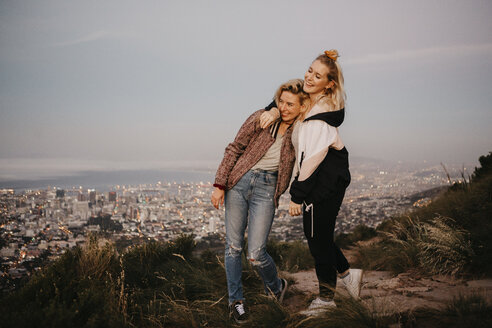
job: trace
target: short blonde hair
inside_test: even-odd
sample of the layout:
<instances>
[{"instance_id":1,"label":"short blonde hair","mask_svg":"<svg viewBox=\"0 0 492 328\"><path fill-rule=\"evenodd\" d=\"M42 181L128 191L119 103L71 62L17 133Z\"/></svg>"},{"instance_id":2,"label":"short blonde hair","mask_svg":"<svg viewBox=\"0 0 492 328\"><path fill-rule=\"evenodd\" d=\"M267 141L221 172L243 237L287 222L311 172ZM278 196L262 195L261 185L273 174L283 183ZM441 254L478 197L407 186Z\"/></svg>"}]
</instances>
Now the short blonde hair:
<instances>
[{"instance_id":1,"label":"short blonde hair","mask_svg":"<svg viewBox=\"0 0 492 328\"><path fill-rule=\"evenodd\" d=\"M279 86L275 94L274 99L278 107L280 99L283 92L285 91L289 92L298 96L301 105L305 105L303 109L298 117L303 117L305 112L309 106L310 97L303 89L304 81L301 79L292 79Z\"/></svg>"}]
</instances>

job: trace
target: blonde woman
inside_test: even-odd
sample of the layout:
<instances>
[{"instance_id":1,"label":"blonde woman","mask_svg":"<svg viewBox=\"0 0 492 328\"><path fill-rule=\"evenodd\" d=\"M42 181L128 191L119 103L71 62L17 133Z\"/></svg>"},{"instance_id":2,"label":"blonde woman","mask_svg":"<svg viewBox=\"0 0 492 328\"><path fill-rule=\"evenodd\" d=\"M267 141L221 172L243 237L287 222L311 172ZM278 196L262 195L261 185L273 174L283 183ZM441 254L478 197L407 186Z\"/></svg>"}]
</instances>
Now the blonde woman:
<instances>
[{"instance_id":1,"label":"blonde woman","mask_svg":"<svg viewBox=\"0 0 492 328\"><path fill-rule=\"evenodd\" d=\"M303 81L298 79L286 82L277 89L275 99L280 111L280 118L275 121L269 129L261 129L259 119L264 110L260 110L252 114L241 127L234 141L227 146L223 159L217 171L211 201L216 208L225 203L225 221L226 233L225 264L231 317L239 324L248 321L248 312L245 306L241 279L242 269L241 253L243 249L245 232L248 227L248 244L247 257L262 279L266 293L274 296L281 302L287 289L287 280L279 279L275 263L266 250L267 241L280 195L288 188L295 160L295 154L291 139L292 126L299 114L307 109L309 97L303 90Z\"/></svg>"},{"instance_id":2,"label":"blonde woman","mask_svg":"<svg viewBox=\"0 0 492 328\"><path fill-rule=\"evenodd\" d=\"M350 269L348 262L341 251L334 243L334 235L335 221L351 178L349 170L348 153L340 137L338 130L344 119L345 95L343 74L338 62L338 51L330 50L317 57L305 73L304 91L310 95L311 104L308 110L300 116L293 129L292 140L296 153L295 178L290 187L291 200L288 213L294 216L303 214L303 224L310 251L315 261L315 268L319 283L319 296L310 305L304 315L315 315L330 307L336 306L333 300L338 271L350 295L357 299L359 298L362 278L362 270ZM262 124L268 124L277 111L273 110L263 115L261 119Z\"/></svg>"}]
</instances>

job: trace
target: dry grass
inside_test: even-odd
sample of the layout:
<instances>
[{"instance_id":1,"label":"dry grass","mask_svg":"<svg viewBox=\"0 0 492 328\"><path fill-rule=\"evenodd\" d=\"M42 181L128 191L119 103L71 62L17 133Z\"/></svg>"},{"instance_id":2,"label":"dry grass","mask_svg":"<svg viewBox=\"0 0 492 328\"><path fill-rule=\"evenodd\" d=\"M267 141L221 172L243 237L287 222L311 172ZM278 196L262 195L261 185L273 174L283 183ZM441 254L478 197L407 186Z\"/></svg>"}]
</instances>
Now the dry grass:
<instances>
[{"instance_id":1,"label":"dry grass","mask_svg":"<svg viewBox=\"0 0 492 328\"><path fill-rule=\"evenodd\" d=\"M402 250L406 254L411 254L412 258L408 260L410 268L415 262L428 273L437 274L455 274L463 270L469 263L473 255L473 251L471 247L470 236L466 231L456 226L453 219L438 216L428 222L422 222L411 217L395 222L390 232L385 232L388 241L397 245L400 251Z\"/></svg>"},{"instance_id":2,"label":"dry grass","mask_svg":"<svg viewBox=\"0 0 492 328\"><path fill-rule=\"evenodd\" d=\"M310 269L314 267L314 262L306 242L301 241L287 242L280 242L272 240L269 240L267 244L267 252L269 253L276 264L279 270L291 272L296 272Z\"/></svg>"},{"instance_id":3,"label":"dry grass","mask_svg":"<svg viewBox=\"0 0 492 328\"><path fill-rule=\"evenodd\" d=\"M336 298L337 307L328 310L320 315L313 317L306 317L299 314L292 315L290 322L286 327L293 328L301 327L310 328L327 327L344 328L348 327L361 328L371 328L387 327L390 322L395 321L390 317L382 317L359 301L354 300L354 299L337 295Z\"/></svg>"},{"instance_id":4,"label":"dry grass","mask_svg":"<svg viewBox=\"0 0 492 328\"><path fill-rule=\"evenodd\" d=\"M390 224L386 223L384 231L379 231L383 237L381 242L361 248L357 260L357 264L367 269L390 270L398 273L411 269L419 269L427 274L448 274L453 275L466 273L474 256L470 233L458 226L453 219L437 215L433 219L423 222L412 216L403 217L397 220L393 220Z\"/></svg>"},{"instance_id":5,"label":"dry grass","mask_svg":"<svg viewBox=\"0 0 492 328\"><path fill-rule=\"evenodd\" d=\"M465 271L465 268L469 265L474 253L471 246L470 235L467 231L461 229L454 224L454 221L448 218L436 217L432 222L421 224L422 233L419 237L417 244L419 248L420 265L424 268L428 269L430 273L437 274L449 274L454 275Z\"/></svg>"},{"instance_id":6,"label":"dry grass","mask_svg":"<svg viewBox=\"0 0 492 328\"><path fill-rule=\"evenodd\" d=\"M94 235L90 235L87 240L86 244L83 248L79 258L78 269L81 276L89 277L91 279L101 279L108 273L108 269L112 264L117 262L117 257L113 245L109 243L102 247L98 246L98 240Z\"/></svg>"},{"instance_id":7,"label":"dry grass","mask_svg":"<svg viewBox=\"0 0 492 328\"><path fill-rule=\"evenodd\" d=\"M447 303L446 307L441 310L420 308L408 313L401 313L400 327L415 327L432 328L436 327L457 328L469 327L474 328L487 328L492 326L492 306L486 302L486 300L481 294L472 294L468 295L460 295Z\"/></svg>"}]
</instances>

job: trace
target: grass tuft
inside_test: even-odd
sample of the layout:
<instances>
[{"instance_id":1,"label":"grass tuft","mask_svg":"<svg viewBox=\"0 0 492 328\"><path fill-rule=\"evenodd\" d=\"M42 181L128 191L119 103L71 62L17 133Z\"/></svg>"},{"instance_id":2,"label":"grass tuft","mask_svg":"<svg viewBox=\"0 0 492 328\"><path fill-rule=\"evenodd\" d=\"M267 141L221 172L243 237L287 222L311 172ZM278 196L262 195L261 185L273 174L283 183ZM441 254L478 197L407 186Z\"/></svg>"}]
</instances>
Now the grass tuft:
<instances>
[{"instance_id":1,"label":"grass tuft","mask_svg":"<svg viewBox=\"0 0 492 328\"><path fill-rule=\"evenodd\" d=\"M433 200L428 206L413 210L401 216L383 222L377 229L378 233L383 237L379 242L360 248L356 264L367 269L381 269L393 271L397 273L417 269L427 274L476 275L485 275L489 276L492 271L492 207L492 151L489 155L480 157L481 168L477 168L469 181L458 186L453 186Z\"/></svg>"},{"instance_id":2,"label":"grass tuft","mask_svg":"<svg viewBox=\"0 0 492 328\"><path fill-rule=\"evenodd\" d=\"M376 315L375 312L366 307L362 302L351 299L353 298L342 297L338 295L336 299L337 307L328 310L320 315L313 317L307 317L297 314L287 327L292 328L296 327L311 328L325 327L344 328L348 327L361 328L373 328L388 327L388 318L381 317Z\"/></svg>"},{"instance_id":3,"label":"grass tuft","mask_svg":"<svg viewBox=\"0 0 492 328\"><path fill-rule=\"evenodd\" d=\"M277 265L278 269L281 270L291 272L296 272L309 269L314 268L314 261L311 255L308 247L306 243L301 241L287 242L280 242L273 240L269 240L267 244L267 251Z\"/></svg>"},{"instance_id":4,"label":"grass tuft","mask_svg":"<svg viewBox=\"0 0 492 328\"><path fill-rule=\"evenodd\" d=\"M471 246L470 235L467 231L456 226L451 218L437 217L432 222L421 224L422 234L418 236L417 244L419 249L420 266L433 274L448 274L455 275L461 272L464 272L474 255L473 250Z\"/></svg>"}]
</instances>

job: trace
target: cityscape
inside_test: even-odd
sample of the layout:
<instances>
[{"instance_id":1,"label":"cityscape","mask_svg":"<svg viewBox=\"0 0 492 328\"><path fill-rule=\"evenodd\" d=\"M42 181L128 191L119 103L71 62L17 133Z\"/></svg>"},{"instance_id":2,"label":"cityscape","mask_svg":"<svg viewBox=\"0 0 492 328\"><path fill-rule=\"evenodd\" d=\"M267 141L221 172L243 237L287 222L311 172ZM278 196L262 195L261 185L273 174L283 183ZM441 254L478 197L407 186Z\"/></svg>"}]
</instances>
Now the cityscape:
<instances>
[{"instance_id":1,"label":"cityscape","mask_svg":"<svg viewBox=\"0 0 492 328\"><path fill-rule=\"evenodd\" d=\"M144 240L169 241L182 234L193 234L198 247L222 250L224 242L224 208L216 209L210 203L213 182L157 182L152 184L132 185L116 185L105 191L77 186L63 189L54 186L33 190L0 189L0 287L3 292L15 289L16 284L41 268L46 262L58 258L66 249L86 244L89 234L96 234L100 243L111 242L125 247ZM364 164L359 163L352 168L352 181L347 191L337 220L336 233L347 233L359 225L375 227L384 220L415 207L425 206L435 194L451 183L469 176L470 168L456 167L448 169L440 165L417 168L409 166ZM291 217L288 213L289 196L287 191L281 198L269 237L281 241L303 240L302 217Z\"/></svg>"}]
</instances>

